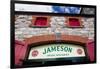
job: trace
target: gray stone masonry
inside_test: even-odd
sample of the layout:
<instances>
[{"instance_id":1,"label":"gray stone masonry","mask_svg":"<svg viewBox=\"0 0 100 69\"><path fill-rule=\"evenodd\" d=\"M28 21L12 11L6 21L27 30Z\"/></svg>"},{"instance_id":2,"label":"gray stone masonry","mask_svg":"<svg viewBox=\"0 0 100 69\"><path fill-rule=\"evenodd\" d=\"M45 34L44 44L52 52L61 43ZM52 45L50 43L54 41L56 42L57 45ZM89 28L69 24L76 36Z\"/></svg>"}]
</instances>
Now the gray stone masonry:
<instances>
[{"instance_id":1,"label":"gray stone masonry","mask_svg":"<svg viewBox=\"0 0 100 69\"><path fill-rule=\"evenodd\" d=\"M82 28L68 28L65 24L65 20L66 20L68 19L64 17L54 16L53 16L49 19L51 20L50 25L50 27L46 28L33 28L28 26L30 25L32 20L32 16L30 15L16 15L15 26L15 39L18 40L24 40L25 38L29 38L33 36L45 35L48 34L63 33L69 35L76 35L80 36L87 37L90 39L94 39L94 18L88 18L82 17L82 20L80 20L84 23L82 23L84 27Z\"/></svg>"}]
</instances>

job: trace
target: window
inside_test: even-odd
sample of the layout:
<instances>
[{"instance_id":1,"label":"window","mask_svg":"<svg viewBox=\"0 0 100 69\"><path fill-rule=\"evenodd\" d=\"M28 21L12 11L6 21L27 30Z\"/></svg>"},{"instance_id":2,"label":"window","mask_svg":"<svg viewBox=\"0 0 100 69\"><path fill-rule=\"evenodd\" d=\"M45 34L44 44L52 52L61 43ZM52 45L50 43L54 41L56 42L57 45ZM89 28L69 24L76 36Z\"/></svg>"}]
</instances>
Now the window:
<instances>
[{"instance_id":1,"label":"window","mask_svg":"<svg viewBox=\"0 0 100 69\"><path fill-rule=\"evenodd\" d=\"M50 17L48 16L32 16L32 22L30 26L33 27L49 27L50 25Z\"/></svg>"},{"instance_id":2,"label":"window","mask_svg":"<svg viewBox=\"0 0 100 69\"><path fill-rule=\"evenodd\" d=\"M66 21L66 25L69 27L74 28L83 27L81 20L81 18L79 17L70 17L66 18L69 20Z\"/></svg>"}]
</instances>

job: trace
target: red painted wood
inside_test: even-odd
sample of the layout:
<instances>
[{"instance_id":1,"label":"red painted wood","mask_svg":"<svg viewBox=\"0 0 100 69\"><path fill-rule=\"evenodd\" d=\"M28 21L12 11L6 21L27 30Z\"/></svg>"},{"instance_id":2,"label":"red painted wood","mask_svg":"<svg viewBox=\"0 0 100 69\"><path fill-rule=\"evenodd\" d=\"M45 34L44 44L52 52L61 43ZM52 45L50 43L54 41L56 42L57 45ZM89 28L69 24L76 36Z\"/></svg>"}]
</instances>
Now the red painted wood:
<instances>
[{"instance_id":1,"label":"red painted wood","mask_svg":"<svg viewBox=\"0 0 100 69\"><path fill-rule=\"evenodd\" d=\"M40 27L44 26L47 26L47 18L45 17L37 17L35 21L36 22L31 24L34 26L42 26Z\"/></svg>"},{"instance_id":2,"label":"red painted wood","mask_svg":"<svg viewBox=\"0 0 100 69\"><path fill-rule=\"evenodd\" d=\"M88 55L90 59L90 61L94 61L95 60L94 56L95 58L95 50L94 41L93 40L89 40L87 44L87 49Z\"/></svg>"},{"instance_id":3,"label":"red painted wood","mask_svg":"<svg viewBox=\"0 0 100 69\"><path fill-rule=\"evenodd\" d=\"M27 49L29 43L26 41L27 42L21 41L19 41L15 40L15 64L18 65L22 65L23 61L20 61L25 59L25 56ZM94 57L95 55L94 50L95 46L94 45L94 41L92 40L87 40L89 41L85 41L87 42L86 47L88 55L88 56L90 59L90 61L94 61ZM33 40L32 41L34 44Z\"/></svg>"},{"instance_id":4,"label":"red painted wood","mask_svg":"<svg viewBox=\"0 0 100 69\"><path fill-rule=\"evenodd\" d=\"M27 44L23 43L25 42L15 40L15 64L18 65L22 65L22 61L20 60L23 60L25 58L25 54L27 49Z\"/></svg>"},{"instance_id":5,"label":"red painted wood","mask_svg":"<svg viewBox=\"0 0 100 69\"><path fill-rule=\"evenodd\" d=\"M73 27L74 26L80 26L80 24L79 19L71 18L69 20L69 25Z\"/></svg>"}]
</instances>

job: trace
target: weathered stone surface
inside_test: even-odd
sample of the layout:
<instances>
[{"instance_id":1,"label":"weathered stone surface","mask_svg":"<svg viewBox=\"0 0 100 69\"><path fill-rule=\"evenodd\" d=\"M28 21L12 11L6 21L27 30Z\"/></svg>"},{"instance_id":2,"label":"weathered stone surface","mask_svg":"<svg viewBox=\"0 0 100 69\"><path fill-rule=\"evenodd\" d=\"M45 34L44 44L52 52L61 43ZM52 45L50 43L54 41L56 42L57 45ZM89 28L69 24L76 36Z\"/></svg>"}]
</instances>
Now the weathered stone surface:
<instances>
[{"instance_id":1,"label":"weathered stone surface","mask_svg":"<svg viewBox=\"0 0 100 69\"><path fill-rule=\"evenodd\" d=\"M32 20L32 16L30 15L20 15L16 17L15 26L15 38L19 40L24 40L25 38L29 38L33 36L37 36L41 35L52 34L61 33L69 35L77 35L85 37L89 37L90 39L94 39L94 18L87 18L83 17L81 21L83 22L84 27L82 28L68 28L65 23L65 21L68 19L64 17L59 16L61 17L53 16L51 18L50 27L46 28L33 28L28 25L30 25Z\"/></svg>"}]
</instances>

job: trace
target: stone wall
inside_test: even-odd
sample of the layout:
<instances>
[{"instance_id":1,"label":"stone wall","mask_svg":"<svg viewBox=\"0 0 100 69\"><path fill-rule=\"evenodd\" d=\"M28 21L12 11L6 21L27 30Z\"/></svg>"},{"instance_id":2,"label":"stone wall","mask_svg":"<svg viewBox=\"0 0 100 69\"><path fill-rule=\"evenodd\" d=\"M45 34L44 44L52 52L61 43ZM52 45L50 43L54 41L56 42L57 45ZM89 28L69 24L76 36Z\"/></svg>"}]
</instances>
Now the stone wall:
<instances>
[{"instance_id":1,"label":"stone wall","mask_svg":"<svg viewBox=\"0 0 100 69\"><path fill-rule=\"evenodd\" d=\"M94 18L88 18L82 17L82 21L84 26L83 28L68 28L65 24L65 20L67 20L67 18L60 16L51 16L50 20L51 20L50 24L51 26L47 28L33 28L28 26L31 24L32 19L32 15L16 15L15 18L15 39L18 40L24 40L25 38L29 38L33 36L45 35L49 34L53 34L58 33L58 32L64 34L62 33L69 35L77 35L85 37L88 37L90 39L94 39Z\"/></svg>"}]
</instances>

